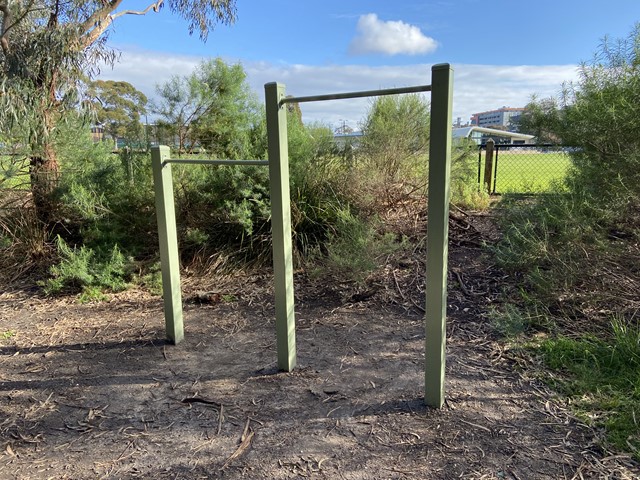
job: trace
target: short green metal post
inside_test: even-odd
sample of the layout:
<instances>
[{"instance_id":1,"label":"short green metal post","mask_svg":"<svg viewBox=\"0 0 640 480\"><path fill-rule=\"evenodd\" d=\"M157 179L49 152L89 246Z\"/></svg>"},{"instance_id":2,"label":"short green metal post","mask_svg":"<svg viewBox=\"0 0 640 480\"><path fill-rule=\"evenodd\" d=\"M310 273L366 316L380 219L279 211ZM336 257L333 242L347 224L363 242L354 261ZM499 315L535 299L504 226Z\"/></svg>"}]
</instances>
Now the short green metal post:
<instances>
[{"instance_id":1,"label":"short green metal post","mask_svg":"<svg viewBox=\"0 0 640 480\"><path fill-rule=\"evenodd\" d=\"M267 129L270 184L272 215L271 219L272 227L273 258L274 275L278 369L290 372L296 366L296 347L293 278L291 223L289 179L287 125L286 107L280 103L285 97L285 86L277 83L267 83L265 87L265 94Z\"/></svg>"},{"instance_id":2,"label":"short green metal post","mask_svg":"<svg viewBox=\"0 0 640 480\"><path fill-rule=\"evenodd\" d=\"M425 404L440 409L444 402L445 361L446 339L447 277L448 249L448 229L450 186L451 140L452 114L453 71L449 64L439 64L432 67L431 111L430 132L427 243L426 305L425 324Z\"/></svg>"},{"instance_id":3,"label":"short green metal post","mask_svg":"<svg viewBox=\"0 0 640 480\"><path fill-rule=\"evenodd\" d=\"M170 158L170 149L166 146L151 147L151 153L155 195L156 209L160 249L166 335L168 340L175 344L179 343L184 337L178 249L176 223L171 165L163 162Z\"/></svg>"}]
</instances>

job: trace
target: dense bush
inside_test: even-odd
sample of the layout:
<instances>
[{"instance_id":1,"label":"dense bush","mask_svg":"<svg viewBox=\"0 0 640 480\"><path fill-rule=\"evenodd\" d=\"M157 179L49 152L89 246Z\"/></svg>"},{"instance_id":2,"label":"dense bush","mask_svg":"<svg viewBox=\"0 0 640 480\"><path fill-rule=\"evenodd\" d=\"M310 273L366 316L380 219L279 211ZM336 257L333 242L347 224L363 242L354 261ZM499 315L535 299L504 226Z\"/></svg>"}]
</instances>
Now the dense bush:
<instances>
[{"instance_id":1,"label":"dense bush","mask_svg":"<svg viewBox=\"0 0 640 480\"><path fill-rule=\"evenodd\" d=\"M363 124L364 136L361 144L337 147L331 130L323 125L304 125L298 106L290 106L288 125L292 224L296 258L299 265L309 261L345 276L363 278L381 254L399 246L408 231L397 220L406 217L411 228L416 229L415 217L426 208L428 158L429 104L421 95L378 98L373 102ZM117 291L119 283L146 278L147 270L157 267L157 233L149 153L128 148L112 153L113 142L93 143L86 119L72 116L57 129L55 144L62 173L56 193L57 206L53 228L42 230L34 218L33 244L49 245L37 254L42 258L54 251L55 264L45 285L47 292L78 291L88 292L103 288ZM184 265L197 265L270 264L271 247L268 169L261 167L172 165L181 257ZM155 108L167 122L174 118L179 141L171 157L192 155L184 150L198 144L206 148L204 156L265 159L267 154L265 119L249 92L241 65L228 66L218 60L204 63L192 75L175 79L160 88L163 100ZM457 145L452 170L454 201L468 202L474 186L474 159L468 146ZM4 233L0 247L9 251L20 243ZM4 232L19 230L4 222ZM111 278L116 269L118 282Z\"/></svg>"},{"instance_id":2,"label":"dense bush","mask_svg":"<svg viewBox=\"0 0 640 480\"><path fill-rule=\"evenodd\" d=\"M571 171L562 190L529 203L516 202L504 204L504 237L497 249L498 259L504 267L522 279L519 312L510 307L500 317L502 326L519 323L523 329L536 328L554 334L534 344L549 367L560 370L565 375L560 382L553 380L571 398L580 414L589 421L606 429L608 440L618 448L633 450L638 458L640 429L630 422L640 407L640 393L637 375L639 316L637 299L640 288L640 60L640 24L628 38L614 42L605 40L593 61L581 65L579 82L565 87L562 97L531 104L523 125L573 147Z\"/></svg>"},{"instance_id":3,"label":"dense bush","mask_svg":"<svg viewBox=\"0 0 640 480\"><path fill-rule=\"evenodd\" d=\"M593 62L582 66L579 83L567 86L558 102L547 101L531 106L528 121L574 147L571 157L573 165L566 181L567 192L540 198L531 204L517 204L506 213L504 243L499 247L500 258L508 268L524 270L537 290L548 298L557 294L558 289L579 287L598 256L616 256L624 252L630 253L628 248L640 235L640 125L637 120L640 114L640 26L625 41L605 42ZM628 260L636 261L632 252Z\"/></svg>"}]
</instances>

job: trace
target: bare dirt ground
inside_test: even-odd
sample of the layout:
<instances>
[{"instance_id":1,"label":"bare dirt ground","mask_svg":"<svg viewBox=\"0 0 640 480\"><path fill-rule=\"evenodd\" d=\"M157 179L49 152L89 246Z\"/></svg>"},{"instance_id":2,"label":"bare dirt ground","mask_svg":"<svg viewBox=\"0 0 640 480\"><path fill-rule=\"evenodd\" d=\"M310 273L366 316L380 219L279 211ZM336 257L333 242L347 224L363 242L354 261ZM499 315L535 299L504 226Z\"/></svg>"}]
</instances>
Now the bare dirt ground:
<instances>
[{"instance_id":1,"label":"bare dirt ground","mask_svg":"<svg viewBox=\"0 0 640 480\"><path fill-rule=\"evenodd\" d=\"M492 238L486 218L470 216L451 224L446 406L439 411L423 406L424 328L421 308L424 298L422 252L391 259L365 286L308 280L302 272L297 277L297 324L298 368L292 373L276 372L275 330L270 279L267 275L232 279L214 286L202 278L190 278L185 285L185 341L177 346L165 344L161 299L136 290L113 296L110 302L80 305L72 298L50 300L27 288L0 293L0 332L16 332L0 339L0 478L34 479L137 478L193 479L197 478L438 479L470 478L505 479L640 478L638 466L627 456L605 450L598 441L599 434L573 418L553 394L527 374L518 358L494 336L485 314L497 298L501 283L511 281L481 255L480 241ZM196 291L215 292L204 296Z\"/></svg>"}]
</instances>

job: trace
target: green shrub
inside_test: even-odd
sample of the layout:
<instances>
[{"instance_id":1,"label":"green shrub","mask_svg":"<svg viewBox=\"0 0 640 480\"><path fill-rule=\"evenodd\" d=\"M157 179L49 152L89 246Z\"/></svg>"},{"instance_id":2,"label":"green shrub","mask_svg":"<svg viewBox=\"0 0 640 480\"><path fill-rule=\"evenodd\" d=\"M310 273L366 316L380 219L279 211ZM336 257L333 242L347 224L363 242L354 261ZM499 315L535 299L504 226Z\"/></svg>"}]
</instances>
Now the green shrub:
<instances>
[{"instance_id":1,"label":"green shrub","mask_svg":"<svg viewBox=\"0 0 640 480\"><path fill-rule=\"evenodd\" d=\"M334 275L345 280L354 280L358 282L363 282L367 275L379 265L380 257L387 255L405 246L404 242L398 242L394 233L381 233L377 231L371 221L367 221L353 214L348 208L335 211L334 233L330 235L324 247L324 253L317 250L312 258L317 264L321 265L324 273L329 272Z\"/></svg>"},{"instance_id":2,"label":"green shrub","mask_svg":"<svg viewBox=\"0 0 640 480\"><path fill-rule=\"evenodd\" d=\"M50 277L42 283L45 293L49 295L64 291L81 292L83 299L95 298L102 290L119 291L124 290L128 285L126 280L129 276L126 270L126 261L116 244L110 252L98 254L86 246L75 248L69 247L59 235L56 244L60 262L50 267Z\"/></svg>"},{"instance_id":3,"label":"green shrub","mask_svg":"<svg viewBox=\"0 0 640 480\"><path fill-rule=\"evenodd\" d=\"M154 198L149 154L129 152L125 163L120 156L111 153L111 146L104 143L94 143L89 134L88 127L70 125L68 131L59 134L59 154L62 174L58 191L60 225L54 232L72 244L79 244L96 251L107 251L118 245L127 257L142 258L153 256L157 250Z\"/></svg>"},{"instance_id":4,"label":"green shrub","mask_svg":"<svg viewBox=\"0 0 640 480\"><path fill-rule=\"evenodd\" d=\"M549 138L555 138L575 147L571 154L572 166L563 189L527 202L503 201L503 238L495 250L499 264L520 280L520 298L505 310L518 310L521 319L534 309L545 312L555 336L542 342L537 349L549 368L563 372L566 376L559 380L553 376L549 379L569 397L576 410L606 430L608 441L618 448L633 451L638 459L640 432L635 414L640 408L640 332L637 313L638 273L640 269L640 129L637 119L640 113L640 23L628 38L614 43L606 41L592 63L582 64L579 83L567 86L560 101L537 102L530 106L528 122Z\"/></svg>"}]
</instances>

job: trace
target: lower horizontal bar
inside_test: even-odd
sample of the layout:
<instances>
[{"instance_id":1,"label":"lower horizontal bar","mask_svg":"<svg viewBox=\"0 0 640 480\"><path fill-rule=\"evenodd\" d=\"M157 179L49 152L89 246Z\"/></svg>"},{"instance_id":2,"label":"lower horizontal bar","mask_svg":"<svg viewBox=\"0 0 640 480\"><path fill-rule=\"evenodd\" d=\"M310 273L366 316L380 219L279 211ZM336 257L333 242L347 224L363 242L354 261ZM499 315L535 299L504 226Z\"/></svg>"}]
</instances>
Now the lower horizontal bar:
<instances>
[{"instance_id":1,"label":"lower horizontal bar","mask_svg":"<svg viewBox=\"0 0 640 480\"><path fill-rule=\"evenodd\" d=\"M262 165L266 166L269 165L268 160L226 160L204 159L168 159L163 162L163 165L170 163L183 164L190 164L213 165L242 165L246 166L255 165Z\"/></svg>"},{"instance_id":2,"label":"lower horizontal bar","mask_svg":"<svg viewBox=\"0 0 640 480\"><path fill-rule=\"evenodd\" d=\"M281 104L292 103L299 103L343 99L390 95L425 92L431 91L431 85L422 85L424 86L405 87L386 89L352 92L320 95L297 97L291 97L283 98L280 102Z\"/></svg>"}]
</instances>

